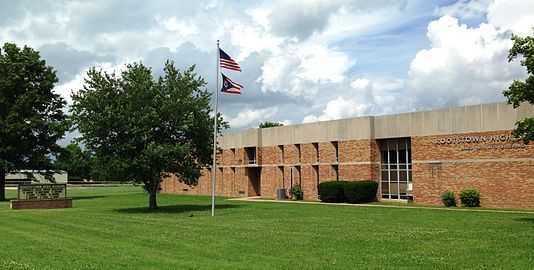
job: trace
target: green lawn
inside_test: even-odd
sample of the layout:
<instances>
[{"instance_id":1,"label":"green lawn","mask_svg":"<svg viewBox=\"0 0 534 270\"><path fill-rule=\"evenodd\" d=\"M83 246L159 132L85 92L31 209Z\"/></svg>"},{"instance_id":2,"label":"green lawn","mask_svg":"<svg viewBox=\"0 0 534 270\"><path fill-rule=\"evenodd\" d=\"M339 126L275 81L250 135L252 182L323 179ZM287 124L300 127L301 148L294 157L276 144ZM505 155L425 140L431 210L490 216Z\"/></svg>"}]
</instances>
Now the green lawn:
<instances>
[{"instance_id":1,"label":"green lawn","mask_svg":"<svg viewBox=\"0 0 534 270\"><path fill-rule=\"evenodd\" d=\"M532 269L534 265L534 214L512 212L446 211L434 209L365 207L257 202L244 202L219 199L215 218L211 217L211 197L184 196L160 194L157 199L161 209L155 212L146 211L148 196L138 187L114 187L110 188L70 188L68 194L74 198L74 209L10 211L8 202L0 202L0 269L369 269L490 269ZM13 198L16 192L8 190L8 196Z\"/></svg>"}]
</instances>

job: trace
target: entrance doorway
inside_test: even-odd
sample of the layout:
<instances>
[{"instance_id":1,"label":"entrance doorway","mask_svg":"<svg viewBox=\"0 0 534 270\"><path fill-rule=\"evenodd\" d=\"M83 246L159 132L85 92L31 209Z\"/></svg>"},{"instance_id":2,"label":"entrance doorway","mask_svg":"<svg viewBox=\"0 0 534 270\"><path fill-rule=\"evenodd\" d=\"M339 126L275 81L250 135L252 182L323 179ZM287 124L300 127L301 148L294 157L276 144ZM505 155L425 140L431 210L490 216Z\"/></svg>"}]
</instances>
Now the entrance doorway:
<instances>
[{"instance_id":1,"label":"entrance doorway","mask_svg":"<svg viewBox=\"0 0 534 270\"><path fill-rule=\"evenodd\" d=\"M412 185L412 169L411 146L411 142L410 138L400 138L398 139L392 139L382 140L379 142L381 154L381 184L382 198L387 199L409 199L409 190Z\"/></svg>"},{"instance_id":2,"label":"entrance doorway","mask_svg":"<svg viewBox=\"0 0 534 270\"><path fill-rule=\"evenodd\" d=\"M247 167L246 170L248 178L248 195L249 197L256 196L261 196L261 168L259 167Z\"/></svg>"}]
</instances>

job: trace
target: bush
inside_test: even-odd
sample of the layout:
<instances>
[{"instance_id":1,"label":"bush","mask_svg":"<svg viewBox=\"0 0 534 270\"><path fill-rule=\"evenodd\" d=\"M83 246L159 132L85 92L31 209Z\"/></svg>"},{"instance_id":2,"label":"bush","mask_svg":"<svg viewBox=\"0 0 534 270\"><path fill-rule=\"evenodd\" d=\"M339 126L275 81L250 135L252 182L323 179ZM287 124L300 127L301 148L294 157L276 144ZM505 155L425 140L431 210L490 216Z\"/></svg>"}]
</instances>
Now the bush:
<instances>
[{"instance_id":1,"label":"bush","mask_svg":"<svg viewBox=\"0 0 534 270\"><path fill-rule=\"evenodd\" d=\"M324 182L319 184L318 187L318 191L319 199L324 202L333 203L345 202L346 201L344 193L344 187L343 189L344 184L348 181L327 181L329 182Z\"/></svg>"},{"instance_id":2,"label":"bush","mask_svg":"<svg viewBox=\"0 0 534 270\"><path fill-rule=\"evenodd\" d=\"M290 191L291 199L296 200L303 200L303 191L300 185L295 185L291 187Z\"/></svg>"},{"instance_id":3,"label":"bush","mask_svg":"<svg viewBox=\"0 0 534 270\"><path fill-rule=\"evenodd\" d=\"M344 190L344 194L347 202L350 203L363 203L372 202L376 198L376 194L378 187L378 183L372 180L367 180L363 181L347 182L343 185Z\"/></svg>"},{"instance_id":4,"label":"bush","mask_svg":"<svg viewBox=\"0 0 534 270\"><path fill-rule=\"evenodd\" d=\"M460 191L460 197L462 205L462 206L467 207L480 207L480 192L477 190L473 188L467 188Z\"/></svg>"},{"instance_id":5,"label":"bush","mask_svg":"<svg viewBox=\"0 0 534 270\"><path fill-rule=\"evenodd\" d=\"M442 193L441 197L443 204L448 207L455 206L456 206L456 198L454 193L448 190L446 190Z\"/></svg>"}]
</instances>

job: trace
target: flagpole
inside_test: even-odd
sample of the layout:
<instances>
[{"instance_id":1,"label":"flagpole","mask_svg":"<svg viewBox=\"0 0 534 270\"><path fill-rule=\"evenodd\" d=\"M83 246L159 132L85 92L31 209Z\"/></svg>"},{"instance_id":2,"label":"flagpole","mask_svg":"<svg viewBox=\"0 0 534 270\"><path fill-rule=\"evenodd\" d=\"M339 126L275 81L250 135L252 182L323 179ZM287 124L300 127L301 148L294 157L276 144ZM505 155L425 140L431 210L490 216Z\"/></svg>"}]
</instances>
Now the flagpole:
<instances>
[{"instance_id":1,"label":"flagpole","mask_svg":"<svg viewBox=\"0 0 534 270\"><path fill-rule=\"evenodd\" d=\"M217 57L216 80L215 96L214 109L214 120L213 143L213 153L212 176L212 216L215 216L215 205L216 183L216 170L217 138L217 134L218 102L219 80L220 57L219 40L217 40L217 49L216 53Z\"/></svg>"}]
</instances>

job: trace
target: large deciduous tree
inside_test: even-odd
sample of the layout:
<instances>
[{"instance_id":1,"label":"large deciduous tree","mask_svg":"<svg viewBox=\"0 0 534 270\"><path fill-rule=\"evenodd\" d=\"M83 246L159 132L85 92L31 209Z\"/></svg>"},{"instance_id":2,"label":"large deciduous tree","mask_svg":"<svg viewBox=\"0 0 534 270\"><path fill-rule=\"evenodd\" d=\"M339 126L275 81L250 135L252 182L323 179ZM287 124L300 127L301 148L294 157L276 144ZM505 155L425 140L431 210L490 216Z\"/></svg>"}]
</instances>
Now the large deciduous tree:
<instances>
[{"instance_id":1,"label":"large deciduous tree","mask_svg":"<svg viewBox=\"0 0 534 270\"><path fill-rule=\"evenodd\" d=\"M129 64L120 75L107 73L93 68L88 71L83 89L73 94L72 119L82 135L81 140L88 149L96 155L96 159L111 178L130 180L143 183L146 190L149 194L149 209L157 209L156 197L160 181L171 174L176 175L179 180L189 185L196 185L201 174L201 169L212 162L212 153L213 119L210 115L210 93L202 89L205 85L205 81L194 73L194 66L182 72L175 67L173 62L167 61L164 68L164 75L154 79L150 68L140 63Z\"/></svg>"},{"instance_id":2,"label":"large deciduous tree","mask_svg":"<svg viewBox=\"0 0 534 270\"><path fill-rule=\"evenodd\" d=\"M504 96L508 98L508 103L512 104L516 109L523 102L527 102L530 104L534 104L534 39L532 36L522 37L516 35L512 35L512 40L514 41L514 45L509 51L508 59L511 61L515 59L520 55L522 55L521 65L526 67L528 76L525 81L514 80L507 90L503 92ZM520 120L516 123L516 127L513 132L514 136L521 140L526 144L527 144L534 139L534 118L532 117Z\"/></svg>"},{"instance_id":3,"label":"large deciduous tree","mask_svg":"<svg viewBox=\"0 0 534 270\"><path fill-rule=\"evenodd\" d=\"M83 149L76 143L71 143L64 148L63 148L54 162L55 167L68 172L68 181L76 181L89 180L93 178L93 174L95 174L95 165L94 167L95 160L93 156L90 152Z\"/></svg>"},{"instance_id":4,"label":"large deciduous tree","mask_svg":"<svg viewBox=\"0 0 534 270\"><path fill-rule=\"evenodd\" d=\"M56 143L58 139L62 138L69 125L65 115L62 110L66 103L64 99L53 91L54 85L58 80L52 67L46 65L45 61L41 59L38 52L28 47L19 48L14 44L6 43L0 50L0 195L0 200L5 200L5 174L23 169L46 171L51 172L53 168L51 163L50 156L56 153L61 149Z\"/></svg>"}]
</instances>

